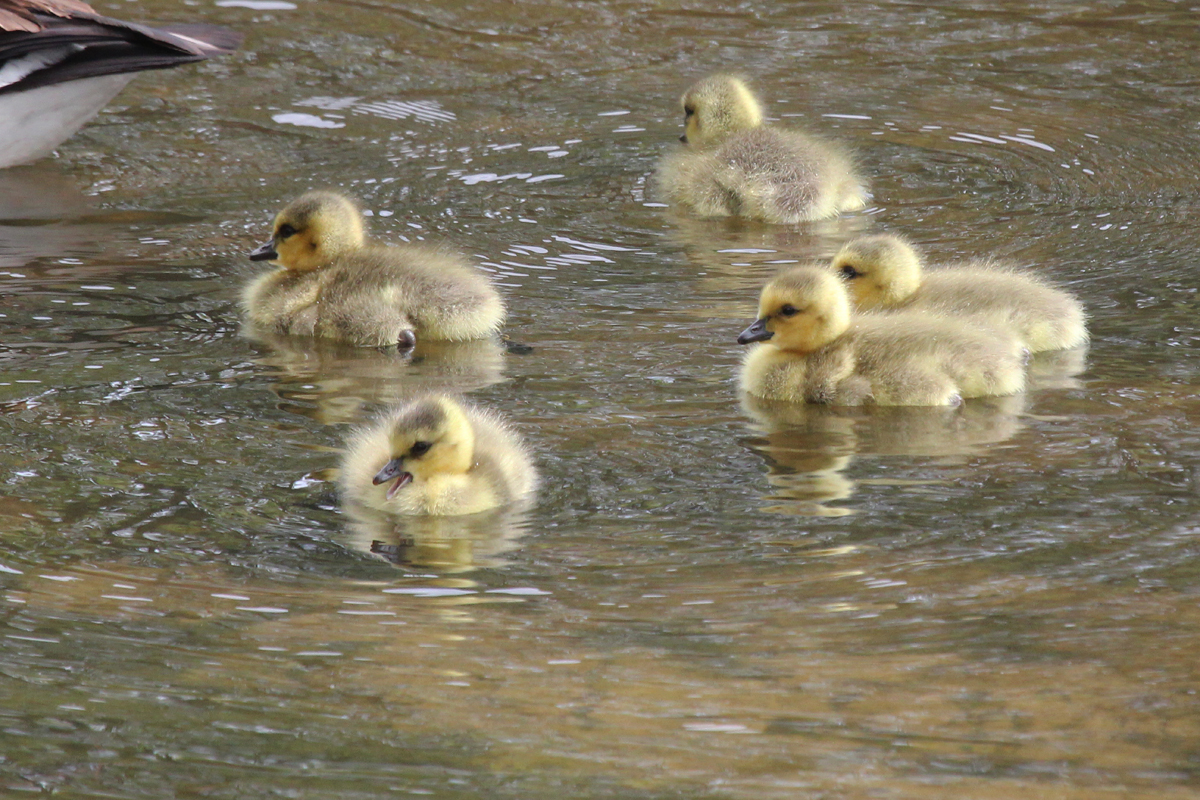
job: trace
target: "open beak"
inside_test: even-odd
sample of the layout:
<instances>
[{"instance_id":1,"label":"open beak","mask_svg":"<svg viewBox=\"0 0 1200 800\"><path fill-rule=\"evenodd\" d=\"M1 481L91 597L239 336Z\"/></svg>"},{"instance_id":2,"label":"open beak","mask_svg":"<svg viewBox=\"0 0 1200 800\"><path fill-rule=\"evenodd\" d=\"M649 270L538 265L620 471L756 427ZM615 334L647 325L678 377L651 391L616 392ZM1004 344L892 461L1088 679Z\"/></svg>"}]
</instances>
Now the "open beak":
<instances>
[{"instance_id":1,"label":"open beak","mask_svg":"<svg viewBox=\"0 0 1200 800\"><path fill-rule=\"evenodd\" d=\"M248 257L252 261L272 261L278 259L278 254L275 249L275 244L273 239L250 252Z\"/></svg>"},{"instance_id":2,"label":"open beak","mask_svg":"<svg viewBox=\"0 0 1200 800\"><path fill-rule=\"evenodd\" d=\"M758 320L748 327L738 336L737 341L740 345L769 340L774 336L773 332L767 330L768 318L765 317Z\"/></svg>"},{"instance_id":3,"label":"open beak","mask_svg":"<svg viewBox=\"0 0 1200 800\"><path fill-rule=\"evenodd\" d=\"M390 500L405 485L413 479L412 474L403 470L403 458L394 458L387 463L374 477L372 481L374 485L379 485L388 481L395 479L395 483L387 490L386 499Z\"/></svg>"}]
</instances>

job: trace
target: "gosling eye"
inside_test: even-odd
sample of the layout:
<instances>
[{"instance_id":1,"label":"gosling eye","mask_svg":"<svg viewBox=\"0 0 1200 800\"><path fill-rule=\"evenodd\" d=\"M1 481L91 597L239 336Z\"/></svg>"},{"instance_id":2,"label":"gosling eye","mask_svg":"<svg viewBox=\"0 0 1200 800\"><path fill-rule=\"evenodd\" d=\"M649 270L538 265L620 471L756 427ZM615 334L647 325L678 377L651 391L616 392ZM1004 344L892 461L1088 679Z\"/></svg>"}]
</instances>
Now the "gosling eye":
<instances>
[{"instance_id":1,"label":"gosling eye","mask_svg":"<svg viewBox=\"0 0 1200 800\"><path fill-rule=\"evenodd\" d=\"M276 234L279 239L286 239L298 232L294 227L289 224L283 224L277 230Z\"/></svg>"},{"instance_id":2,"label":"gosling eye","mask_svg":"<svg viewBox=\"0 0 1200 800\"><path fill-rule=\"evenodd\" d=\"M431 449L433 443L426 441L417 441L410 449L409 454L410 456L419 458Z\"/></svg>"},{"instance_id":3,"label":"gosling eye","mask_svg":"<svg viewBox=\"0 0 1200 800\"><path fill-rule=\"evenodd\" d=\"M685 121L690 118L695 114L695 108L692 106L685 106L684 110L685 112Z\"/></svg>"},{"instance_id":4,"label":"gosling eye","mask_svg":"<svg viewBox=\"0 0 1200 800\"><path fill-rule=\"evenodd\" d=\"M840 272L843 278L847 280L852 280L860 276L863 274L859 272L852 266L848 264L841 267Z\"/></svg>"},{"instance_id":5,"label":"gosling eye","mask_svg":"<svg viewBox=\"0 0 1200 800\"><path fill-rule=\"evenodd\" d=\"M791 317L797 314L798 310L790 304L784 304L780 309L780 314L785 317Z\"/></svg>"}]
</instances>

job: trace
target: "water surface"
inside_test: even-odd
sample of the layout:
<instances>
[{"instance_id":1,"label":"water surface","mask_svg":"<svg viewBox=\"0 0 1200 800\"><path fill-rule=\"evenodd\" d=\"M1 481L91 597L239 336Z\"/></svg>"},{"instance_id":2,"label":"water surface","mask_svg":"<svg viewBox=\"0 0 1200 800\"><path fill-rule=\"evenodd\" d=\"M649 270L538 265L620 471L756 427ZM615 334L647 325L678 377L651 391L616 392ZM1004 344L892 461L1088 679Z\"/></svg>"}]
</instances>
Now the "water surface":
<instances>
[{"instance_id":1,"label":"water surface","mask_svg":"<svg viewBox=\"0 0 1200 800\"><path fill-rule=\"evenodd\" d=\"M707 3L400 3L294 0L295 9L141 0L96 6L123 19L219 21L248 33L236 56L139 79L53 158L0 175L0 633L0 783L5 791L87 797L795 798L1193 797L1200 788L1200 648L1196 309L1199 8L1183 3L745 3L717 12ZM753 316L758 286L782 264L828 258L847 237L868 229L905 232L939 261L986 254L1027 266L1080 294L1090 311L1093 343L1083 362L1038 361L1036 386L1026 396L941 409L882 412L770 407L737 396L735 336ZM509 335L534 347L526 356L466 347L405 358L243 338L236 307L239 286L258 269L244 258L284 202L310 187L337 187L360 198L380 239L451 242L492 273L510 303ZM340 512L331 479L346 426L419 391L450 388L507 414L533 447L545 482L536 508L481 524L400 531L383 558L370 552L375 529ZM657 203L648 179L681 130L676 98L689 81L717 68L753 76L774 118L846 140L873 178L871 208L836 221L791 227L693 219Z\"/></svg>"}]
</instances>

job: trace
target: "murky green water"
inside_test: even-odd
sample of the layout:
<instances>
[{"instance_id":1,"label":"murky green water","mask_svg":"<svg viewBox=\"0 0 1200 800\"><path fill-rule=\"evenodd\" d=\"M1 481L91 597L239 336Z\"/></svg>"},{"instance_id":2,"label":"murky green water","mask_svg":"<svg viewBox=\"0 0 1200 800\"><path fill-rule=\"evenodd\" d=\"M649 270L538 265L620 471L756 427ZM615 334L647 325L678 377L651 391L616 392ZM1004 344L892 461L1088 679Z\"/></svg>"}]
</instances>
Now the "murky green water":
<instances>
[{"instance_id":1,"label":"murky green water","mask_svg":"<svg viewBox=\"0 0 1200 800\"><path fill-rule=\"evenodd\" d=\"M1197 318L1200 7L1193 2L1028 3L698 3L401 3L295 0L296 9L265 12L201 1L98 3L122 18L216 20L248 32L245 48L231 59L141 78L52 160L0 174L0 693L0 785L5 796L57 792L60 797L829 798L1194 797L1200 790L1200 533ZM910 234L937 259L988 253L1029 265L1079 293L1092 315L1093 345L1084 364L1042 362L1028 396L943 410L835 411L742 404L733 386L737 333L752 317L757 289L778 264L827 257L854 231L885 228ZM274 210L303 189L328 185L361 197L379 237L453 241L495 275L511 305L509 334L535 347L527 356L469 347L422 351L415 360L242 339L235 301ZM365 552L381 532L341 516L330 480L344 428L384 404L430 388L455 388L508 414L535 448L545 483L536 509L482 526L421 529L393 544L399 567ZM655 206L646 179L680 130L675 98L690 80L719 67L755 76L775 116L843 137L873 176L874 207L844 220L793 228L692 220Z\"/></svg>"}]
</instances>

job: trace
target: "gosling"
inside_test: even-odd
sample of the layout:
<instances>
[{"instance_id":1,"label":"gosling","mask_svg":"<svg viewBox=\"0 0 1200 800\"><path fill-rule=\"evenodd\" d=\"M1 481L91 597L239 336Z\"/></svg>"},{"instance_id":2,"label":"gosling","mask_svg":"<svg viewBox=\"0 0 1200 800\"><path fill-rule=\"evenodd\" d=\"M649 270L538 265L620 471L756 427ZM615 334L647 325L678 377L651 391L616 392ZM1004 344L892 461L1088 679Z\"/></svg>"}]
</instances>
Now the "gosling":
<instances>
[{"instance_id":1,"label":"gosling","mask_svg":"<svg viewBox=\"0 0 1200 800\"><path fill-rule=\"evenodd\" d=\"M983 261L970 263L964 266L923 272L922 257L915 247L897 235L883 234L857 238L844 245L831 262L831 268L846 281L852 301L859 310L921 309L935 313L979 319L995 327L1013 331L1031 352L1076 348L1088 340L1084 307L1075 297L1033 276Z\"/></svg>"},{"instance_id":2,"label":"gosling","mask_svg":"<svg viewBox=\"0 0 1200 800\"><path fill-rule=\"evenodd\" d=\"M359 430L349 441L338 479L346 501L394 514L448 516L472 514L530 498L539 480L530 456L517 434L492 413L468 406L446 395L429 395L391 411L372 426Z\"/></svg>"},{"instance_id":3,"label":"gosling","mask_svg":"<svg viewBox=\"0 0 1200 800\"><path fill-rule=\"evenodd\" d=\"M696 82L680 99L685 115L684 149L666 155L659 163L658 182L669 202L689 206L703 217L735 216L786 224L823 219L865 207L867 195L865 187L848 154L837 145L809 135L764 124L761 103L741 79L719 73Z\"/></svg>"},{"instance_id":4,"label":"gosling","mask_svg":"<svg viewBox=\"0 0 1200 800\"><path fill-rule=\"evenodd\" d=\"M333 339L358 346L411 348L419 338L448 341L474 340L494 335L506 316L503 301L488 279L457 255L443 250L417 246L381 246L367 243L361 214L350 200L331 191L311 191L291 203L275 218L272 239L249 254L252 261L270 261L279 267L253 280L243 292L242 305L251 326L259 332Z\"/></svg>"},{"instance_id":5,"label":"gosling","mask_svg":"<svg viewBox=\"0 0 1200 800\"><path fill-rule=\"evenodd\" d=\"M841 405L937 406L958 405L964 398L1013 394L1024 390L1024 350L1012 336L974 323L917 312L852 315L846 289L834 274L822 268L798 267L778 275L762 289L757 320L738 337L739 344L762 342L748 352L741 368L740 385L745 392L763 399Z\"/></svg>"}]
</instances>

